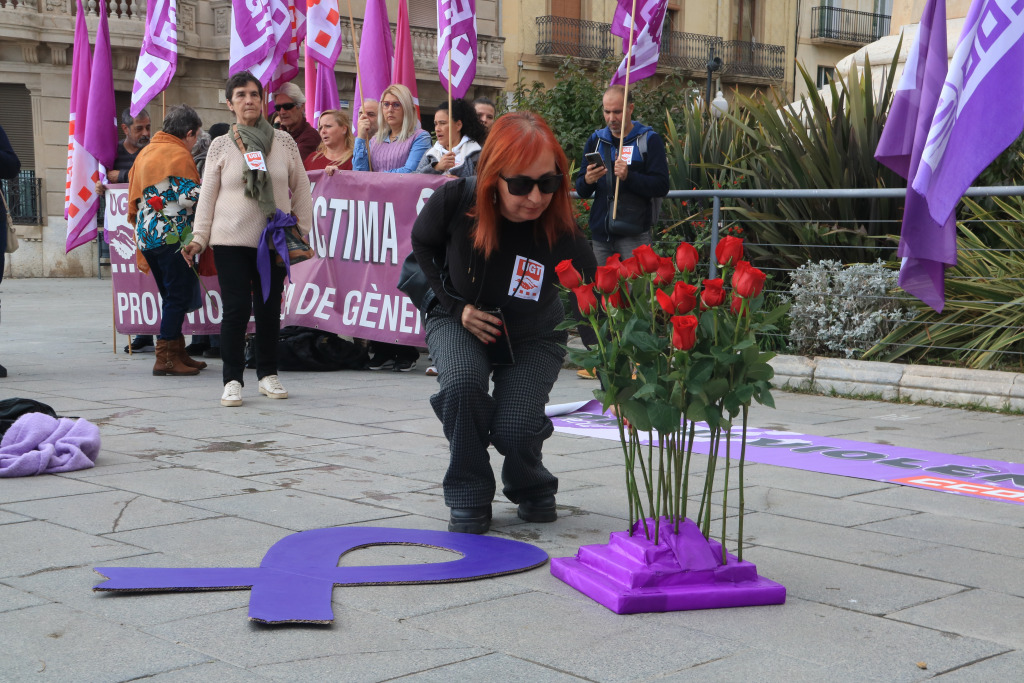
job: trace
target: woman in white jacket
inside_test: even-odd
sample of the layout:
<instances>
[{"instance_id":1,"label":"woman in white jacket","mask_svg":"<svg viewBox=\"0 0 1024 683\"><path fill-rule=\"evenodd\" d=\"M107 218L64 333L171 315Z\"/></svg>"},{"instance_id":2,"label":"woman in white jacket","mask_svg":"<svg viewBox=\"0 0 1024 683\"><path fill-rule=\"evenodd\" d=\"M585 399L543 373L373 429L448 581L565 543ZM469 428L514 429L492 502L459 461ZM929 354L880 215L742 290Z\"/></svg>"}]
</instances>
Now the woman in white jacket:
<instances>
[{"instance_id":1,"label":"woman in white jacket","mask_svg":"<svg viewBox=\"0 0 1024 683\"><path fill-rule=\"evenodd\" d=\"M487 132L477 117L471 105L462 99L456 99L451 101L451 111L449 112L447 101L441 103L435 112L434 120L437 142L425 155L417 167L417 172L424 173L443 174L459 177L467 177L475 175L476 164Z\"/></svg>"}]
</instances>

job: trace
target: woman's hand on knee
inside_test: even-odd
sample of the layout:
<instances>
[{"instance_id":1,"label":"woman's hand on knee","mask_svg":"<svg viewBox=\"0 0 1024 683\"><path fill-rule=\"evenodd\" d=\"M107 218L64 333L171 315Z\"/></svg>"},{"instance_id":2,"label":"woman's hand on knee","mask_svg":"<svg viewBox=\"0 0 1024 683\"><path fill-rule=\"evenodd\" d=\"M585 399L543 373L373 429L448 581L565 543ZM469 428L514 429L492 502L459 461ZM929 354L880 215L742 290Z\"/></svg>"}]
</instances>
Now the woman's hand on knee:
<instances>
[{"instance_id":1,"label":"woman's hand on knee","mask_svg":"<svg viewBox=\"0 0 1024 683\"><path fill-rule=\"evenodd\" d=\"M493 315L483 312L471 304L466 304L463 309L461 321L463 326L483 343L488 344L493 342L504 333L501 324L501 319Z\"/></svg>"}]
</instances>

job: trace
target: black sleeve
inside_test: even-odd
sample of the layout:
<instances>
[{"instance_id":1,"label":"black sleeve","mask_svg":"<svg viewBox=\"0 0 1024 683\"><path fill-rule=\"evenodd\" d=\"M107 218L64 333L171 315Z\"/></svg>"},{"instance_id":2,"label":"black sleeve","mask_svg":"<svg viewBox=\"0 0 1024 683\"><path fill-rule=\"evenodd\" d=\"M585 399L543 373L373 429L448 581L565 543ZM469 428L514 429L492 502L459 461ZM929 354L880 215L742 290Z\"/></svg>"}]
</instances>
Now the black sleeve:
<instances>
[{"instance_id":1,"label":"black sleeve","mask_svg":"<svg viewBox=\"0 0 1024 683\"><path fill-rule=\"evenodd\" d=\"M450 295L442 285L441 270L446 263L448 248L453 227L464 223L468 218L461 220L455 215L461 206L466 204L463 200L463 195L467 188L466 179L447 182L433 194L421 211L414 224L411 235L413 252L436 297L438 304L451 314L460 318L465 302ZM476 202L469 202L467 206L472 206Z\"/></svg>"},{"instance_id":2,"label":"black sleeve","mask_svg":"<svg viewBox=\"0 0 1024 683\"><path fill-rule=\"evenodd\" d=\"M9 179L16 178L21 168L20 161L12 147L8 137L2 127L0 127L0 178Z\"/></svg>"},{"instance_id":3,"label":"black sleeve","mask_svg":"<svg viewBox=\"0 0 1024 683\"><path fill-rule=\"evenodd\" d=\"M597 184L588 184L585 180L585 176L587 168L586 154L595 151L597 144L597 133L591 135L584 147L581 165L575 181L575 187L576 191L581 198L589 198L593 195L597 188Z\"/></svg>"},{"instance_id":4,"label":"black sleeve","mask_svg":"<svg viewBox=\"0 0 1024 683\"><path fill-rule=\"evenodd\" d=\"M652 198L666 196L669 190L669 178L664 140L656 132L652 132L648 135L647 144L647 157L644 172L630 170L624 182L625 187L633 194L643 197Z\"/></svg>"}]
</instances>

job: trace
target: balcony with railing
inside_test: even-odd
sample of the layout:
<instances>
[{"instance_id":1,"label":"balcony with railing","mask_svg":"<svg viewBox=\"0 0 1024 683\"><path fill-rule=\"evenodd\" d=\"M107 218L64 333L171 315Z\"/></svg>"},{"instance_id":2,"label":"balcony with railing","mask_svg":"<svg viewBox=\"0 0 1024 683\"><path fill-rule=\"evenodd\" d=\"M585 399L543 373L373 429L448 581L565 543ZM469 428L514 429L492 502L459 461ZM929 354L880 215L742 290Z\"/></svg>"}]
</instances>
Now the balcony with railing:
<instances>
[{"instance_id":1,"label":"balcony with railing","mask_svg":"<svg viewBox=\"0 0 1024 683\"><path fill-rule=\"evenodd\" d=\"M724 41L722 37L684 32L665 32L662 38L659 65L661 69L678 69L695 76L705 76L708 59L713 54L723 58L722 74L741 81L763 82L784 80L785 73L785 46L739 41ZM610 32L611 24L554 16L540 16L536 18L537 35L536 52L537 56L566 57L593 60L621 57L622 39Z\"/></svg>"},{"instance_id":2,"label":"balcony with railing","mask_svg":"<svg viewBox=\"0 0 1024 683\"><path fill-rule=\"evenodd\" d=\"M22 170L16 178L0 180L0 187L6 199L14 225L40 225L44 223L42 211L42 180L35 177L35 172L28 170Z\"/></svg>"},{"instance_id":3,"label":"balcony with railing","mask_svg":"<svg viewBox=\"0 0 1024 683\"><path fill-rule=\"evenodd\" d=\"M812 42L831 42L849 45L865 45L876 41L889 34L891 17L889 15L864 12L826 6L812 7L811 36Z\"/></svg>"}]
</instances>

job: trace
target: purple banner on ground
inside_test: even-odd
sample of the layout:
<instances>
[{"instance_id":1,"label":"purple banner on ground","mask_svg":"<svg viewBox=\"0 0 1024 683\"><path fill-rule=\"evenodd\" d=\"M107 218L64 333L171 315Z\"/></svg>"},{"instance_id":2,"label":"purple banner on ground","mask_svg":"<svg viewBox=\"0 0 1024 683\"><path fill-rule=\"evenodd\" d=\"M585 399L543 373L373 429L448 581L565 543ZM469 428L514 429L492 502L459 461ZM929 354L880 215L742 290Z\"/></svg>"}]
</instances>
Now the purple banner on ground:
<instances>
[{"instance_id":1,"label":"purple banner on ground","mask_svg":"<svg viewBox=\"0 0 1024 683\"><path fill-rule=\"evenodd\" d=\"M395 174L341 171L329 177L319 171L309 173L313 188L313 227L309 237L317 257L291 267L291 279L285 285L281 326L298 325L375 341L422 346L425 338L419 313L412 301L396 288L403 261L411 251L410 233L417 215L434 191L448 180L440 176L425 174ZM105 223L110 250L116 331L123 334L150 334L159 332L161 303L153 276L141 273L136 266L134 228L127 223L127 185L114 185L108 190ZM218 277L204 277L204 308L187 316L183 330L184 334L219 334L221 304Z\"/></svg>"},{"instance_id":2,"label":"purple banner on ground","mask_svg":"<svg viewBox=\"0 0 1024 683\"><path fill-rule=\"evenodd\" d=\"M1024 464L959 456L882 444L867 443L774 430L747 428L746 461L810 471L905 485L992 500L1024 504ZM600 402L590 401L580 406L568 405L565 414L551 416L555 429L559 432L619 441L617 421L609 414L602 414ZM706 455L711 430L699 423L695 432L694 451ZM738 457L740 436L737 429L732 450ZM549 415L558 411L551 407Z\"/></svg>"}]
</instances>

